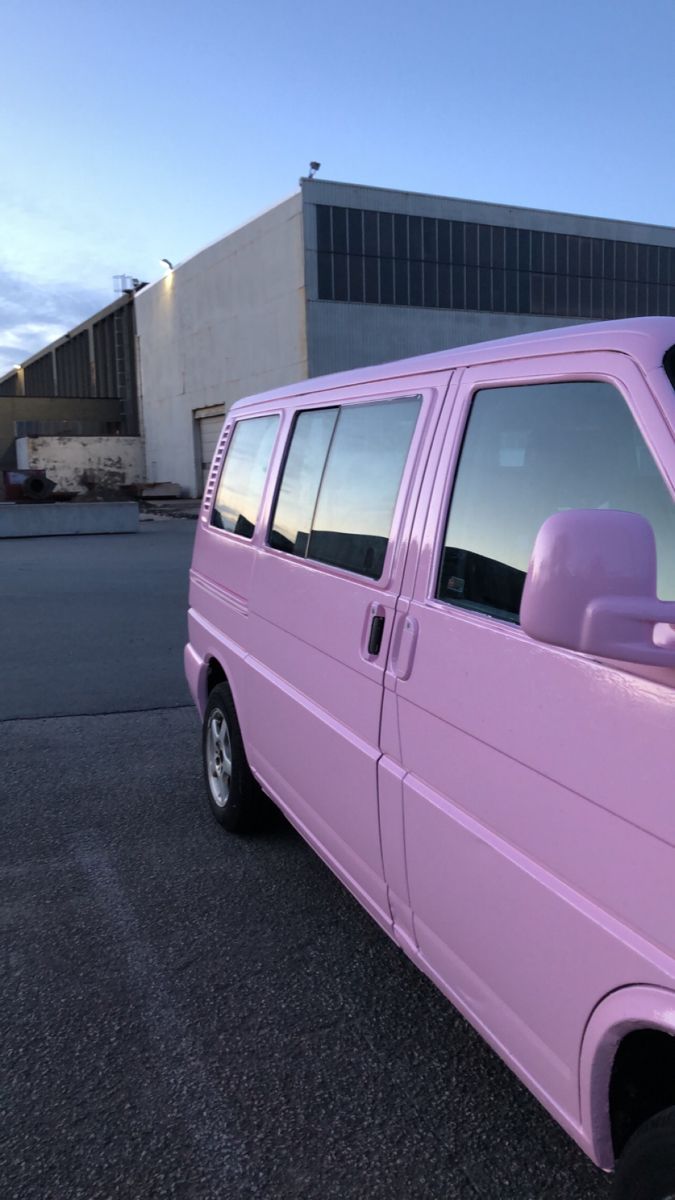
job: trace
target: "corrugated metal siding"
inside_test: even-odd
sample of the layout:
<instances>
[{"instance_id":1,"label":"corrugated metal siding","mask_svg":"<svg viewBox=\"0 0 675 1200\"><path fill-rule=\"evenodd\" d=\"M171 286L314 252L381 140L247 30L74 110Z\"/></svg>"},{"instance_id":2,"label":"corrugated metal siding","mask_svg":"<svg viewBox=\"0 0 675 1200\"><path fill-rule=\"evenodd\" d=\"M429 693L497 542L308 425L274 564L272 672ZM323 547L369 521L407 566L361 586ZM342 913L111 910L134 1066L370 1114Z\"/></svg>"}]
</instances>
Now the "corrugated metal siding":
<instances>
[{"instance_id":1,"label":"corrugated metal siding","mask_svg":"<svg viewBox=\"0 0 675 1200\"><path fill-rule=\"evenodd\" d=\"M111 313L93 325L94 354L96 394L99 398L116 398L120 400L122 420L128 434L135 434L138 430L138 405L135 354L135 326L133 306L130 302Z\"/></svg>"},{"instance_id":2,"label":"corrugated metal siding","mask_svg":"<svg viewBox=\"0 0 675 1200\"><path fill-rule=\"evenodd\" d=\"M96 382L96 394L98 398L109 397L117 398L118 394L117 387L115 365L114 332L114 313L93 324L95 370Z\"/></svg>"},{"instance_id":3,"label":"corrugated metal siding","mask_svg":"<svg viewBox=\"0 0 675 1200\"><path fill-rule=\"evenodd\" d=\"M89 330L84 330L56 349L57 395L62 396L85 397L93 395L93 385L89 346Z\"/></svg>"},{"instance_id":4,"label":"corrugated metal siding","mask_svg":"<svg viewBox=\"0 0 675 1200\"><path fill-rule=\"evenodd\" d=\"M52 397L56 395L52 352L47 352L39 358L28 364L24 369L24 391L27 396L43 396Z\"/></svg>"},{"instance_id":5,"label":"corrugated metal siding","mask_svg":"<svg viewBox=\"0 0 675 1200\"><path fill-rule=\"evenodd\" d=\"M644 243L617 238L483 223L476 221L367 210L336 205L316 205L317 239L318 299L330 301L588 319L611 319L645 315L675 315L675 247L667 240L672 231L664 230L665 241Z\"/></svg>"},{"instance_id":6,"label":"corrugated metal siding","mask_svg":"<svg viewBox=\"0 0 675 1200\"><path fill-rule=\"evenodd\" d=\"M18 373L15 373L0 383L0 396L10 397L19 396L18 377Z\"/></svg>"}]
</instances>

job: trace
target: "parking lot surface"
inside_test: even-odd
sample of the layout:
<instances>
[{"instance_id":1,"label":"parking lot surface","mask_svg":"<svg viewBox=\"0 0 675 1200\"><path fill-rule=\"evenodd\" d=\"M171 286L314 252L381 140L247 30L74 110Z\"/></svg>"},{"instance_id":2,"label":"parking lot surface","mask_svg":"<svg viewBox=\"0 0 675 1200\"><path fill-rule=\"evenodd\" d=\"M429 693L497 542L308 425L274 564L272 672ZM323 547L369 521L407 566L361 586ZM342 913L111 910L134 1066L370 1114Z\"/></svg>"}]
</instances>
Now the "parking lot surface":
<instances>
[{"instance_id":1,"label":"parking lot surface","mask_svg":"<svg viewBox=\"0 0 675 1200\"><path fill-rule=\"evenodd\" d=\"M107 712L133 708L170 707L190 700L182 673L182 654L186 636L187 580L195 529L194 521L167 518L162 521L142 523L138 535L27 538L0 542L0 679L0 718Z\"/></svg>"},{"instance_id":2,"label":"parking lot surface","mask_svg":"<svg viewBox=\"0 0 675 1200\"><path fill-rule=\"evenodd\" d=\"M203 797L197 717L186 701L180 657L184 640L186 580L194 524L178 520L145 528L134 538L48 539L0 547L0 647L2 659L0 910L4 955L0 1012L0 1194L4 1200L87 1200L121 1198L399 1200L600 1200L608 1194L607 1182L440 994L385 936L281 818L265 835L247 839L228 836L212 823Z\"/></svg>"}]
</instances>

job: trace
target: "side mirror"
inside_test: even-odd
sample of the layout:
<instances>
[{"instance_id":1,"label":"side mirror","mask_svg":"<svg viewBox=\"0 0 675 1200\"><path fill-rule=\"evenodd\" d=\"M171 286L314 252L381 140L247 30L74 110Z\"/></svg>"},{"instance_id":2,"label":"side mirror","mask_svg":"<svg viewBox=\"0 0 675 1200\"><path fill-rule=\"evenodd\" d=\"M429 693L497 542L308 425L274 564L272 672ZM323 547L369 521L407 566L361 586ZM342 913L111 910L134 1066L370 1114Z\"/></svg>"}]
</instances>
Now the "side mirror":
<instances>
[{"instance_id":1,"label":"side mirror","mask_svg":"<svg viewBox=\"0 0 675 1200\"><path fill-rule=\"evenodd\" d=\"M651 524L643 517L633 512L601 510L571 510L552 515L541 527L533 549L523 593L520 614L522 628L534 639L592 655L628 662L675 668L675 647L671 637L655 637L655 626L675 624L675 602L661 602L656 595L656 546Z\"/></svg>"}]
</instances>

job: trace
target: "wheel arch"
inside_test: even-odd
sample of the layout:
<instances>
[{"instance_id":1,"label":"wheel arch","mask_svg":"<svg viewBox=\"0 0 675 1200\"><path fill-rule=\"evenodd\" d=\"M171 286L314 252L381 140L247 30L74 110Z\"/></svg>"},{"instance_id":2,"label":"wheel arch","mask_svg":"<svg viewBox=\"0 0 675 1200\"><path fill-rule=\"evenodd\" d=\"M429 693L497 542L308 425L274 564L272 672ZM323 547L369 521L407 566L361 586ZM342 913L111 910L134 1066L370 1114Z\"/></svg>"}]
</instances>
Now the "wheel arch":
<instances>
[{"instance_id":1,"label":"wheel arch","mask_svg":"<svg viewBox=\"0 0 675 1200\"><path fill-rule=\"evenodd\" d=\"M631 985L616 990L598 1003L588 1022L581 1047L580 1064L580 1100L582 1128L587 1131L590 1153L599 1166L607 1170L612 1169L619 1150L632 1131L629 1114L620 1115L617 1110L624 1083L638 1092L633 1096L635 1125L647 1116L675 1102L675 1040L675 999L675 991L646 985ZM669 1071L672 1061L672 1075L668 1076L668 1092L671 1098L661 1103L665 1081L661 1080L654 1093L655 1108L651 1109L647 1097L630 1074L644 1058L644 1054L635 1054L639 1034L649 1035L639 1044L642 1052L648 1047L651 1055L657 1045L653 1034L661 1035L663 1048L668 1054L658 1058Z\"/></svg>"},{"instance_id":2,"label":"wheel arch","mask_svg":"<svg viewBox=\"0 0 675 1200\"><path fill-rule=\"evenodd\" d=\"M210 655L206 661L206 672L205 681L206 697L208 698L214 687L223 682L230 685L227 675L221 662L215 655Z\"/></svg>"},{"instance_id":3,"label":"wheel arch","mask_svg":"<svg viewBox=\"0 0 675 1200\"><path fill-rule=\"evenodd\" d=\"M214 687L219 683L226 682L232 691L229 677L223 665L222 656L209 650L205 655L200 654L189 641L184 648L184 663L186 679L200 718L203 720L209 696Z\"/></svg>"},{"instance_id":4,"label":"wheel arch","mask_svg":"<svg viewBox=\"0 0 675 1200\"><path fill-rule=\"evenodd\" d=\"M247 711L241 701L241 693L243 689L242 671L244 663L244 655L233 655L229 656L217 646L206 654L205 658L204 687L204 710L211 693L216 686L222 683L226 684L230 691L245 745L249 742L248 736Z\"/></svg>"}]
</instances>

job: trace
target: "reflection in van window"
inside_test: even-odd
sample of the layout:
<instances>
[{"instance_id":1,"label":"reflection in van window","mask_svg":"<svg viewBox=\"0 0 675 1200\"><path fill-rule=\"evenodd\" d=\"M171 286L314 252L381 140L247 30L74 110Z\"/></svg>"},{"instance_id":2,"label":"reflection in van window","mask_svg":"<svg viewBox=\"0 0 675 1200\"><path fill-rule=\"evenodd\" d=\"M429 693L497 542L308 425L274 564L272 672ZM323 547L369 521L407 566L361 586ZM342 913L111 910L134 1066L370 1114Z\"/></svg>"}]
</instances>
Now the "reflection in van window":
<instances>
[{"instance_id":1,"label":"reflection in van window","mask_svg":"<svg viewBox=\"0 0 675 1200\"><path fill-rule=\"evenodd\" d=\"M239 420L235 426L224 462L211 520L212 525L250 539L253 535L279 419L278 414Z\"/></svg>"},{"instance_id":2,"label":"reflection in van window","mask_svg":"<svg viewBox=\"0 0 675 1200\"><path fill-rule=\"evenodd\" d=\"M675 599L675 504L623 397L610 383L581 381L486 389L476 393L467 427L451 502L437 591L437 598L517 621L529 558L540 526L551 514L571 508L603 508L637 512L650 521L656 537L658 561L658 592L662 599Z\"/></svg>"},{"instance_id":3,"label":"reflection in van window","mask_svg":"<svg viewBox=\"0 0 675 1200\"><path fill-rule=\"evenodd\" d=\"M301 413L296 421L276 507L270 541L272 547L373 578L382 574L396 501L422 398L415 397Z\"/></svg>"},{"instance_id":4,"label":"reflection in van window","mask_svg":"<svg viewBox=\"0 0 675 1200\"><path fill-rule=\"evenodd\" d=\"M325 408L298 413L295 423L292 438L283 473L269 543L273 547L302 557L306 555L309 534L327 453L338 415L338 408Z\"/></svg>"},{"instance_id":5,"label":"reflection in van window","mask_svg":"<svg viewBox=\"0 0 675 1200\"><path fill-rule=\"evenodd\" d=\"M344 407L341 411L332 442L320 491L310 536L307 557L375 578L382 574L395 503L421 402L420 397L384 403Z\"/></svg>"}]
</instances>

